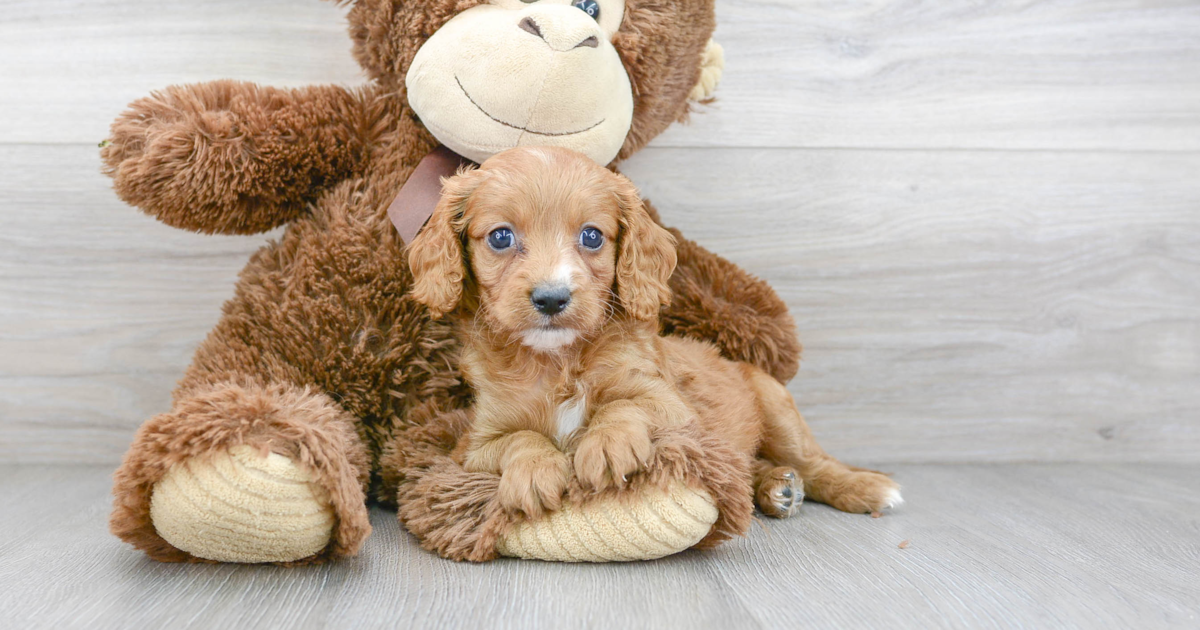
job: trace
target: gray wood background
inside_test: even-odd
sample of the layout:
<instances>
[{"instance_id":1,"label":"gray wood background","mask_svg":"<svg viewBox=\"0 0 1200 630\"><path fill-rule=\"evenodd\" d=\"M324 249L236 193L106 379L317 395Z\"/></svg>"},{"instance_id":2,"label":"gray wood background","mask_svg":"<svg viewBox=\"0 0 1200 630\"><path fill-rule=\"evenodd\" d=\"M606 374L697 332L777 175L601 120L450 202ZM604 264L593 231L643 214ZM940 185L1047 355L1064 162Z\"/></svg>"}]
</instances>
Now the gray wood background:
<instances>
[{"instance_id":1,"label":"gray wood background","mask_svg":"<svg viewBox=\"0 0 1200 630\"><path fill-rule=\"evenodd\" d=\"M664 135L623 167L672 223L697 240L769 280L793 307L806 347L805 362L791 388L825 446L851 460L874 463L1023 461L1200 462L1200 3L1193 0L879 1L718 0L719 37L728 63L718 101ZM0 462L116 463L142 419L168 408L169 392L218 313L247 257L269 237L210 237L169 229L119 202L100 173L96 145L126 103L164 85L229 77L286 86L361 82L338 6L313 0L208 1L20 0L0 2Z\"/></svg>"}]
</instances>

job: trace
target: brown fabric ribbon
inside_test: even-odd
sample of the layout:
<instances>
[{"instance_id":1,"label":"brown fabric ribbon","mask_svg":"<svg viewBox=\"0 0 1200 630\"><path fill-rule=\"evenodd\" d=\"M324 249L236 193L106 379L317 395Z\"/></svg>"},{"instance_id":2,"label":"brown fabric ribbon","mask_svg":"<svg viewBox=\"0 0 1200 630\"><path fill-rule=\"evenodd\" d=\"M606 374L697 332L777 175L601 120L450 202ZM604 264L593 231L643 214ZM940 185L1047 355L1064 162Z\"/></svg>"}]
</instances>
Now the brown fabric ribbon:
<instances>
[{"instance_id":1,"label":"brown fabric ribbon","mask_svg":"<svg viewBox=\"0 0 1200 630\"><path fill-rule=\"evenodd\" d=\"M444 146L440 145L421 160L388 208L388 216L406 245L412 241L431 216L435 209L440 197L442 187L441 178L453 176L461 166L473 163Z\"/></svg>"}]
</instances>

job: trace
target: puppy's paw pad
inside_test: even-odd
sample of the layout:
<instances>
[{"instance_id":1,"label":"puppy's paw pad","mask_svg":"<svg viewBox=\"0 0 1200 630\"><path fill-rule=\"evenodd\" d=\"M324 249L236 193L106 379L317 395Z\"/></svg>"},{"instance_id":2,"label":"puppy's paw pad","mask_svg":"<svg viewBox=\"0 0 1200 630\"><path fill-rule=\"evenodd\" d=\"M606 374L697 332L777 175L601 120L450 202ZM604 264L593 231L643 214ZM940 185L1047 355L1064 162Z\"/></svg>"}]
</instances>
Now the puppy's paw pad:
<instances>
[{"instance_id":1,"label":"puppy's paw pad","mask_svg":"<svg viewBox=\"0 0 1200 630\"><path fill-rule=\"evenodd\" d=\"M794 515L804 500L803 482L793 468L785 467L777 467L771 471L760 481L756 494L756 500L760 509L765 515L780 518L786 518Z\"/></svg>"}]
</instances>

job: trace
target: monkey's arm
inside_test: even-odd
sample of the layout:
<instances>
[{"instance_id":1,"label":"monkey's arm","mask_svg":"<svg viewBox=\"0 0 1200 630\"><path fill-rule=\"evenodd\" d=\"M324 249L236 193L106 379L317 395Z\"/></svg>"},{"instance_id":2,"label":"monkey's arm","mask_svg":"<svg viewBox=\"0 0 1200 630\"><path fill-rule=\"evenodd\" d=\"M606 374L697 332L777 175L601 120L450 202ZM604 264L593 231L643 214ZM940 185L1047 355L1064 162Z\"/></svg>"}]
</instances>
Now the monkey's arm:
<instances>
[{"instance_id":1,"label":"monkey's arm","mask_svg":"<svg viewBox=\"0 0 1200 630\"><path fill-rule=\"evenodd\" d=\"M794 321L785 304L768 284L732 263L685 238L678 229L668 228L677 239L678 265L669 282L673 294L672 303L662 312L663 334L674 334L708 341L718 346L725 357L755 365L785 384L798 370L801 348ZM648 202L647 207L657 222L662 222Z\"/></svg>"},{"instance_id":2,"label":"monkey's arm","mask_svg":"<svg viewBox=\"0 0 1200 630\"><path fill-rule=\"evenodd\" d=\"M105 173L113 177L115 190L122 199L169 225L203 233L250 234L265 231L295 219L318 194L350 175L365 160L364 109L361 95L337 86L317 86L293 89L267 87L245 82L221 81L170 87L134 102L112 124L110 137L101 150Z\"/></svg>"}]
</instances>

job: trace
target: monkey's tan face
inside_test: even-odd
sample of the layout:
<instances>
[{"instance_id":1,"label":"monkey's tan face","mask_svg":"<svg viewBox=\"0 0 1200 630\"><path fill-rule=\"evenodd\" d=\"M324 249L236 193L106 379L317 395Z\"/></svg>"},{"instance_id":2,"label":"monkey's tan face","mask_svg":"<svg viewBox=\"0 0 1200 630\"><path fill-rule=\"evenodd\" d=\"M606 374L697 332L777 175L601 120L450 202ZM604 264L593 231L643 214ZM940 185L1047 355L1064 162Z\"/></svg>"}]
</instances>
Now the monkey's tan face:
<instances>
[{"instance_id":1,"label":"monkey's tan face","mask_svg":"<svg viewBox=\"0 0 1200 630\"><path fill-rule=\"evenodd\" d=\"M461 12L431 36L415 55L406 77L409 103L428 129L444 144L463 156L481 163L496 153L519 146L556 146L580 151L599 164L607 164L615 158L629 132L633 114L633 96L629 78L611 39L621 24L626 0L496 0Z\"/></svg>"}]
</instances>

